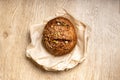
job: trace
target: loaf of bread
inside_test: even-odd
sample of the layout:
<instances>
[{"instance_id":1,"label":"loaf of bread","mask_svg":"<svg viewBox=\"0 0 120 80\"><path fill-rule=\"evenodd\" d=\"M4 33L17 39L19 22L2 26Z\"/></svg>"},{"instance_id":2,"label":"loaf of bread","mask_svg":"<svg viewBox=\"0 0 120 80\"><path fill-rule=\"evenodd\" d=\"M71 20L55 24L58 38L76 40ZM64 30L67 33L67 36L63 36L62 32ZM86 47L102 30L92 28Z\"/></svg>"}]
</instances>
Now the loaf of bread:
<instances>
[{"instance_id":1,"label":"loaf of bread","mask_svg":"<svg viewBox=\"0 0 120 80\"><path fill-rule=\"evenodd\" d=\"M67 54L71 52L75 46L77 42L77 37L75 29L72 23L66 18L59 16L61 17L57 17L49 21L48 22L45 26L44 31L43 29L43 34L42 41L44 46L49 53L55 56L61 56Z\"/></svg>"}]
</instances>

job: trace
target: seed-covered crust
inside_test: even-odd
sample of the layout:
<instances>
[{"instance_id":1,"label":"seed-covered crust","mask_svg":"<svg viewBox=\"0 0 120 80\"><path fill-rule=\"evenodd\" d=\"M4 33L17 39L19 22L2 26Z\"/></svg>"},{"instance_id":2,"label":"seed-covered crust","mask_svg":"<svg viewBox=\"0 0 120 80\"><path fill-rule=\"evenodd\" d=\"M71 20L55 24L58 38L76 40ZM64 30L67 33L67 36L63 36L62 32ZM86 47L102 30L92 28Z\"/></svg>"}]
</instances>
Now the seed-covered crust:
<instances>
[{"instance_id":1,"label":"seed-covered crust","mask_svg":"<svg viewBox=\"0 0 120 80\"><path fill-rule=\"evenodd\" d=\"M77 42L77 38L74 26L73 25L69 20L63 17L59 17L55 18L49 21L46 25L43 31L43 35L42 40L43 44L47 51L51 53L51 54L55 56L59 56L67 54L71 52L75 46Z\"/></svg>"}]
</instances>

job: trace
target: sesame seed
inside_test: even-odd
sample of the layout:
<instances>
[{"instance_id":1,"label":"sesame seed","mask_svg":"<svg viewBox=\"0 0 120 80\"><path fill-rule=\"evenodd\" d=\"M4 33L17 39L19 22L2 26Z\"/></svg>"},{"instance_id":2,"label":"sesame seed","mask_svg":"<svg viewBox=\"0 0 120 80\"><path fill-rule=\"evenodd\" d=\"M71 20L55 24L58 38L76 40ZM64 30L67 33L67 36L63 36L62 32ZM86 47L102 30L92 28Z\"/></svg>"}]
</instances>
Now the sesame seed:
<instances>
[{"instance_id":1,"label":"sesame seed","mask_svg":"<svg viewBox=\"0 0 120 80\"><path fill-rule=\"evenodd\" d=\"M69 41L65 41L66 45L68 42Z\"/></svg>"},{"instance_id":2,"label":"sesame seed","mask_svg":"<svg viewBox=\"0 0 120 80\"><path fill-rule=\"evenodd\" d=\"M61 25L60 22L57 22L57 25Z\"/></svg>"}]
</instances>

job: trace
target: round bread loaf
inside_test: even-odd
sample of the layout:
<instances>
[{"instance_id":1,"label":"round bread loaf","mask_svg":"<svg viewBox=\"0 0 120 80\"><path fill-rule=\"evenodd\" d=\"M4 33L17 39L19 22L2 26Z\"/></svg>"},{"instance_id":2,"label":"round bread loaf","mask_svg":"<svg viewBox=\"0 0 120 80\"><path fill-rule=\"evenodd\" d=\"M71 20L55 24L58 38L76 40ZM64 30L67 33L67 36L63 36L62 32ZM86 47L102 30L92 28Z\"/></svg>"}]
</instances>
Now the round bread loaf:
<instances>
[{"instance_id":1,"label":"round bread loaf","mask_svg":"<svg viewBox=\"0 0 120 80\"><path fill-rule=\"evenodd\" d=\"M57 17L49 21L48 22L45 27L43 31L43 35L42 40L43 44L47 51L51 53L51 54L55 56L59 56L67 54L71 52L75 46L77 42L77 37L75 29L73 25L67 18L61 17Z\"/></svg>"}]
</instances>

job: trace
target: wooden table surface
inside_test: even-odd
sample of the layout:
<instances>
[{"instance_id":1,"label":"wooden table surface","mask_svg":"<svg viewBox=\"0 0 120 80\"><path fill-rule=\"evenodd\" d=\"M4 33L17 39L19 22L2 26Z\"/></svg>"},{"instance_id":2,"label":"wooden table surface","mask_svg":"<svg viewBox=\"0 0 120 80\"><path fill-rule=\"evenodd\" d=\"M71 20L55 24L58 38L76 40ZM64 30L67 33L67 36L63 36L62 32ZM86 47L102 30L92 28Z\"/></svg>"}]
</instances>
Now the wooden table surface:
<instances>
[{"instance_id":1,"label":"wooden table surface","mask_svg":"<svg viewBox=\"0 0 120 80\"><path fill-rule=\"evenodd\" d=\"M0 0L0 80L120 80L120 1L118 0ZM44 19L49 17L53 15L59 8L63 8L67 10L68 11L79 20L80 20L89 25L92 29L92 31L90 39L88 45L88 49L87 58L84 63L81 64L71 70L62 72L48 72L43 70L37 66L36 66L28 59L27 59L25 55L27 46L30 42L29 31L30 25L41 23Z\"/></svg>"}]
</instances>

